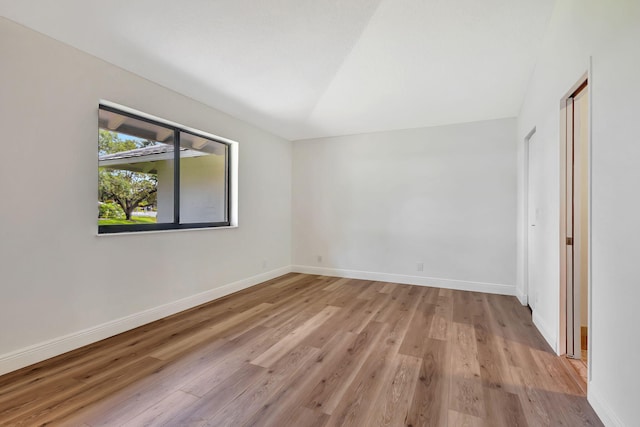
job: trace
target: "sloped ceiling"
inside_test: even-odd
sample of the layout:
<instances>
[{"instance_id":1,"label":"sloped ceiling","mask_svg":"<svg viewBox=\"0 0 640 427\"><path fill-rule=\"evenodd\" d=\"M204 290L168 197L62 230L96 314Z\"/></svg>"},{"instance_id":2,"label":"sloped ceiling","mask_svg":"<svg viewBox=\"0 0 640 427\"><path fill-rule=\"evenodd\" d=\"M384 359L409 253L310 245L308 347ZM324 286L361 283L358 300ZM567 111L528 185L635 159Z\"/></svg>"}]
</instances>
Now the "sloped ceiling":
<instances>
[{"instance_id":1,"label":"sloped ceiling","mask_svg":"<svg viewBox=\"0 0 640 427\"><path fill-rule=\"evenodd\" d=\"M428 126L517 116L536 60L537 51L553 8L554 0L151 0L112 0L107 3L83 0L0 0L0 14L10 19L291 140L385 130Z\"/></svg>"}]
</instances>

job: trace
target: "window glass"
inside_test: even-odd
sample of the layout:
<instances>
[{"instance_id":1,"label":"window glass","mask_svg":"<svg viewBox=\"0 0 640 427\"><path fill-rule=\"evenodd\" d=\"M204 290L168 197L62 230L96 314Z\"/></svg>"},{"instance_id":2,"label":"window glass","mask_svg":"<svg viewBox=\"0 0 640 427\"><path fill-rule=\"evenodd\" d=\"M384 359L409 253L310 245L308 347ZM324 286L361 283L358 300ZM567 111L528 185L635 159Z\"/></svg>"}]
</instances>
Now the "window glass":
<instances>
[{"instance_id":1,"label":"window glass","mask_svg":"<svg viewBox=\"0 0 640 427\"><path fill-rule=\"evenodd\" d=\"M173 179L174 133L172 129L101 109L99 115L98 177L98 199L99 209L98 224L102 226L167 223L173 222Z\"/></svg>"},{"instance_id":2,"label":"window glass","mask_svg":"<svg viewBox=\"0 0 640 427\"><path fill-rule=\"evenodd\" d=\"M180 222L184 224L195 223L222 223L228 220L227 174L228 166L228 146L224 144L211 139L185 132L180 132Z\"/></svg>"},{"instance_id":3,"label":"window glass","mask_svg":"<svg viewBox=\"0 0 640 427\"><path fill-rule=\"evenodd\" d=\"M108 106L100 105L98 139L98 232L105 233L211 227L230 225L229 211L230 165L230 145L205 134L159 119L151 118L143 113L133 114Z\"/></svg>"}]
</instances>

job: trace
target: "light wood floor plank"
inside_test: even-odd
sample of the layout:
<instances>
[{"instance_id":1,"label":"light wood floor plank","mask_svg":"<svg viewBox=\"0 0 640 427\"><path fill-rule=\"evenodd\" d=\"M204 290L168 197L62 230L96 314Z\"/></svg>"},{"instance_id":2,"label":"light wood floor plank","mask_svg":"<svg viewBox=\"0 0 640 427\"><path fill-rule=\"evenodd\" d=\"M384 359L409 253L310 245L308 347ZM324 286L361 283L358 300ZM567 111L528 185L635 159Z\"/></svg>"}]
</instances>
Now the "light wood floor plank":
<instances>
[{"instance_id":1,"label":"light wood floor plank","mask_svg":"<svg viewBox=\"0 0 640 427\"><path fill-rule=\"evenodd\" d=\"M392 375L389 376L386 382L382 387L382 392L375 401L379 402L369 410L367 419L364 425L387 426L394 426L403 425L405 421L410 407L415 387L419 377L419 373L422 363L422 359L409 356L399 355L395 358Z\"/></svg>"},{"instance_id":2,"label":"light wood floor plank","mask_svg":"<svg viewBox=\"0 0 640 427\"><path fill-rule=\"evenodd\" d=\"M309 319L297 328L290 332L290 333L252 361L253 364L265 367L269 367L283 356L294 347L301 342L312 332L321 326L328 319L341 309L339 307L328 306L319 313Z\"/></svg>"},{"instance_id":3,"label":"light wood floor plank","mask_svg":"<svg viewBox=\"0 0 640 427\"><path fill-rule=\"evenodd\" d=\"M451 367L451 372L450 409L477 417L485 418L485 406L483 400L483 391L480 366L478 360L478 353L475 332L473 325L465 323L453 323L453 337L451 345L452 360Z\"/></svg>"},{"instance_id":4,"label":"light wood floor plank","mask_svg":"<svg viewBox=\"0 0 640 427\"><path fill-rule=\"evenodd\" d=\"M255 413L247 425L259 426L263 425L286 426L296 426L296 417L301 416L290 409L308 400L316 385L322 381L323 375L339 363L353 345L357 336L348 332L341 332L334 335L331 339L310 364L297 371L297 375L293 376L287 387L283 387L266 402L259 411ZM310 411L318 416L320 411ZM326 422L329 417L320 417Z\"/></svg>"},{"instance_id":5,"label":"light wood floor plank","mask_svg":"<svg viewBox=\"0 0 640 427\"><path fill-rule=\"evenodd\" d=\"M192 395L178 390L128 421L118 424L123 427L128 427L151 426L165 425L172 422L175 417L180 415L184 408L201 399Z\"/></svg>"},{"instance_id":6,"label":"light wood floor plank","mask_svg":"<svg viewBox=\"0 0 640 427\"><path fill-rule=\"evenodd\" d=\"M301 346L293 349L283 357L279 359L270 369L265 370L262 378L257 379L256 386L250 388L216 413L208 420L207 425L216 426L238 426L246 424L257 412L261 410L268 400L282 388L287 386L289 382L296 374L298 370L302 369L318 355L319 350L308 346Z\"/></svg>"},{"instance_id":7,"label":"light wood floor plank","mask_svg":"<svg viewBox=\"0 0 640 427\"><path fill-rule=\"evenodd\" d=\"M223 380L218 380L216 387L211 389L208 393L203 395L197 400L183 408L185 409L172 420L172 425L181 426L188 426L200 424L207 424L207 420L214 414L231 403L252 388L258 382L263 380L267 376L266 371L268 369L246 363Z\"/></svg>"},{"instance_id":8,"label":"light wood floor plank","mask_svg":"<svg viewBox=\"0 0 640 427\"><path fill-rule=\"evenodd\" d=\"M332 364L326 371L323 377L309 394L309 397L303 402L307 407L321 411L328 414L332 413L341 401L353 379L359 373L362 366L369 356L375 349L376 345L388 326L377 322L372 322L368 326L357 338L340 360L336 364Z\"/></svg>"},{"instance_id":9,"label":"light wood floor plank","mask_svg":"<svg viewBox=\"0 0 640 427\"><path fill-rule=\"evenodd\" d=\"M450 385L450 369L451 361L449 349L450 344L446 341L430 339L425 346L425 351L422 356L421 363L406 421L407 425L418 426L430 426L435 427L447 425L447 418L449 407Z\"/></svg>"}]
</instances>

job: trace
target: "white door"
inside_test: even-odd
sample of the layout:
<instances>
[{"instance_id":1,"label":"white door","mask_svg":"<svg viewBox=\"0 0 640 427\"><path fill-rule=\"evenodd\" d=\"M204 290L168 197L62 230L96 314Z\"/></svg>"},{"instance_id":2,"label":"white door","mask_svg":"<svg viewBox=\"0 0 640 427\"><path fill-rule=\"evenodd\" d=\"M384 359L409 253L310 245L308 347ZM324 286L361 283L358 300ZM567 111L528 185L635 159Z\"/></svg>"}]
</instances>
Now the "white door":
<instances>
[{"instance_id":1,"label":"white door","mask_svg":"<svg viewBox=\"0 0 640 427\"><path fill-rule=\"evenodd\" d=\"M540 268L543 255L541 252L543 248L541 237L543 222L542 200L543 194L543 166L542 147L535 134L528 139L528 217L527 280L527 301L532 310L535 310L538 299L540 287Z\"/></svg>"}]
</instances>

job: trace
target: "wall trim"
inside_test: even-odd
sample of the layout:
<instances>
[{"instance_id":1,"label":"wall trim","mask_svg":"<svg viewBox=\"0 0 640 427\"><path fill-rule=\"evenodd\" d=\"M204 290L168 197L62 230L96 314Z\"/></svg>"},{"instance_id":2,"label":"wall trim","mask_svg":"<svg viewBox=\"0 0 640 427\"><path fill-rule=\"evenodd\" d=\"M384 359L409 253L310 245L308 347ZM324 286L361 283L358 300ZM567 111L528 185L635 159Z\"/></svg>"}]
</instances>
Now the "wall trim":
<instances>
[{"instance_id":1,"label":"wall trim","mask_svg":"<svg viewBox=\"0 0 640 427\"><path fill-rule=\"evenodd\" d=\"M509 285L448 279L384 273L353 270L338 269L300 265L292 265L292 272L310 274L366 280L370 280L422 286L426 286L450 289L516 296L516 289L514 285Z\"/></svg>"},{"instance_id":2,"label":"wall trim","mask_svg":"<svg viewBox=\"0 0 640 427\"><path fill-rule=\"evenodd\" d=\"M528 305L528 298L527 296L521 288L517 288L516 286L516 296L521 304L521 305L526 306Z\"/></svg>"},{"instance_id":3,"label":"wall trim","mask_svg":"<svg viewBox=\"0 0 640 427\"><path fill-rule=\"evenodd\" d=\"M549 329L545 322L539 314L534 308L532 318L533 323L541 334L552 348L554 352L559 355L558 351L557 340L557 334L552 333L552 329Z\"/></svg>"},{"instance_id":4,"label":"wall trim","mask_svg":"<svg viewBox=\"0 0 640 427\"><path fill-rule=\"evenodd\" d=\"M625 425L614 412L608 402L602 398L602 394L598 392L596 387L594 387L593 382L589 382L587 390L587 397L588 401L605 426L610 427L622 427Z\"/></svg>"},{"instance_id":5,"label":"wall trim","mask_svg":"<svg viewBox=\"0 0 640 427\"><path fill-rule=\"evenodd\" d=\"M98 325L93 327L59 337L5 354L0 356L0 375L8 373L101 340L124 332L171 315L211 301L291 272L291 266L285 266L218 287L190 296Z\"/></svg>"}]
</instances>

